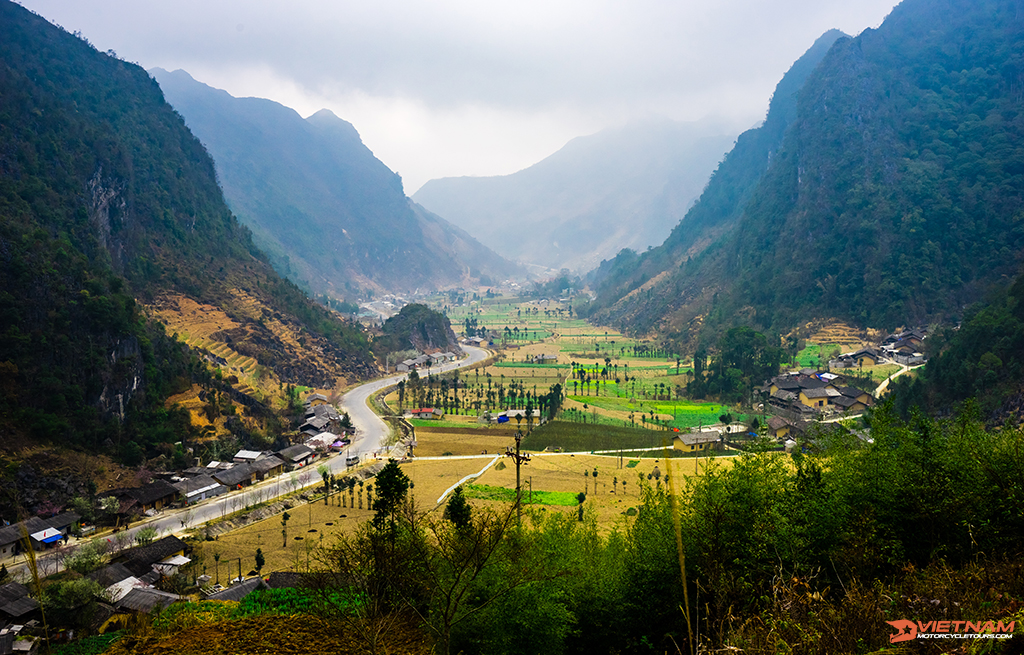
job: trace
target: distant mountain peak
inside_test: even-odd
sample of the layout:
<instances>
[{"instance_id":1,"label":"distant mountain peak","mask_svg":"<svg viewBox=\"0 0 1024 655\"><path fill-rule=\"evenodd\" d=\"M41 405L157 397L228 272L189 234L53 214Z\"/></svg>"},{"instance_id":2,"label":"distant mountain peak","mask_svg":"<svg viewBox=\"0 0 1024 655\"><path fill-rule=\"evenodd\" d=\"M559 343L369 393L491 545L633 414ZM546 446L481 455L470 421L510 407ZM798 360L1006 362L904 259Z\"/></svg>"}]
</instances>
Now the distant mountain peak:
<instances>
[{"instance_id":1,"label":"distant mountain peak","mask_svg":"<svg viewBox=\"0 0 1024 655\"><path fill-rule=\"evenodd\" d=\"M468 284L481 277L504 279L522 271L440 217L430 216L410 204L399 177L365 147L355 127L325 108L304 119L292 109L268 99L235 97L197 81L185 72L170 74L155 68L153 72L167 98L214 157L223 191L233 211L250 229L277 269L317 293L353 298L365 289L401 292L422 288L443 288Z\"/></svg>"}]
</instances>

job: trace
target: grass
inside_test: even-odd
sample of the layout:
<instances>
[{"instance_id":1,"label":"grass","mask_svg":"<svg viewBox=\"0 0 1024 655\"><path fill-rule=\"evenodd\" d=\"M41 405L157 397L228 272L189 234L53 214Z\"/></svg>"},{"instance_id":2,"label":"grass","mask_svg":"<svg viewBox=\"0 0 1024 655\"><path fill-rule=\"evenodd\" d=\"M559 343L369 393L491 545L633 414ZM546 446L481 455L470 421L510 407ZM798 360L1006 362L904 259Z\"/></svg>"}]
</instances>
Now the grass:
<instances>
[{"instance_id":1,"label":"grass","mask_svg":"<svg viewBox=\"0 0 1024 655\"><path fill-rule=\"evenodd\" d=\"M636 424L642 424L641 414L648 414L653 410L656 415L673 416L668 425L674 428L689 428L700 425L708 425L720 422L718 417L731 410L727 407L716 403L701 403L683 399L676 401L642 400L633 403L628 397L617 396L583 396L571 395L567 398L580 403L585 403L590 407L619 412L634 412ZM616 392L615 385L610 383L608 391L612 393ZM734 414L736 420L744 420L746 416Z\"/></svg>"},{"instance_id":2,"label":"grass","mask_svg":"<svg viewBox=\"0 0 1024 655\"><path fill-rule=\"evenodd\" d=\"M469 422L424 419L407 419L409 423L415 427L457 428L487 428L486 424L481 424L474 421Z\"/></svg>"},{"instance_id":3,"label":"grass","mask_svg":"<svg viewBox=\"0 0 1024 655\"><path fill-rule=\"evenodd\" d=\"M522 493L523 503L554 506L574 506L578 504L575 494L571 492L559 492L535 490L531 492L525 489ZM467 498L511 503L515 501L515 490L504 487L478 484L471 484L464 487L465 494Z\"/></svg>"},{"instance_id":4,"label":"grass","mask_svg":"<svg viewBox=\"0 0 1024 655\"><path fill-rule=\"evenodd\" d=\"M569 364L546 364L519 362L499 362L492 365L496 368L534 368L557 369L570 369Z\"/></svg>"},{"instance_id":5,"label":"grass","mask_svg":"<svg viewBox=\"0 0 1024 655\"><path fill-rule=\"evenodd\" d=\"M123 634L122 630L103 634L86 637L64 645L58 646L52 650L54 655L99 655L106 651L109 646L121 638Z\"/></svg>"}]
</instances>

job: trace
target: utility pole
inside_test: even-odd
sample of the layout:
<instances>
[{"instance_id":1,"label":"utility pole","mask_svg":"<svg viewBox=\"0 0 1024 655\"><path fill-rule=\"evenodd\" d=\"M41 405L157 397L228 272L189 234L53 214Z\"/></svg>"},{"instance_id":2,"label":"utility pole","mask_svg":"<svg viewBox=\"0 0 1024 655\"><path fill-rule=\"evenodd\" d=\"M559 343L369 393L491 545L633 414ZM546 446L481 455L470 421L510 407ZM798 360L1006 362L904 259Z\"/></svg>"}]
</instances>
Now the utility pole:
<instances>
[{"instance_id":1,"label":"utility pole","mask_svg":"<svg viewBox=\"0 0 1024 655\"><path fill-rule=\"evenodd\" d=\"M530 461L530 454L521 454L520 450L522 437L521 431L517 430L514 436L515 440L515 450L513 451L511 447L507 447L505 457L513 457L516 467L516 503L517 521L521 526L521 465Z\"/></svg>"}]
</instances>

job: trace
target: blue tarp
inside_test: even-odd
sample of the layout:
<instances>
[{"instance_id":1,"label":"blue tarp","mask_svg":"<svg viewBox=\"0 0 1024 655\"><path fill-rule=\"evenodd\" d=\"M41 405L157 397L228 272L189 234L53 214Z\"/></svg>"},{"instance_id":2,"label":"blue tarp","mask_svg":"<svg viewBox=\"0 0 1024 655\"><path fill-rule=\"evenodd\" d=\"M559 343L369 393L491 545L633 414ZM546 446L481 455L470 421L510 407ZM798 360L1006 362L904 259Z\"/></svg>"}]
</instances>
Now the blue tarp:
<instances>
[{"instance_id":1,"label":"blue tarp","mask_svg":"<svg viewBox=\"0 0 1024 655\"><path fill-rule=\"evenodd\" d=\"M509 422L509 418L506 416L501 416L497 417L497 422L500 423L504 423Z\"/></svg>"}]
</instances>

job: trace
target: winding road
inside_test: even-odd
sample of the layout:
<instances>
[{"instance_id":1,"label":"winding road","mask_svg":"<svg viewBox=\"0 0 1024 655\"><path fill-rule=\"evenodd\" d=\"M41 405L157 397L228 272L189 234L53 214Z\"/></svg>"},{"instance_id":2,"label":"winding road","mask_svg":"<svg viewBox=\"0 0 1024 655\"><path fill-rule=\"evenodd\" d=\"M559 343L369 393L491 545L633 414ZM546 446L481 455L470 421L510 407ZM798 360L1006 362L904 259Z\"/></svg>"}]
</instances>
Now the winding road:
<instances>
[{"instance_id":1,"label":"winding road","mask_svg":"<svg viewBox=\"0 0 1024 655\"><path fill-rule=\"evenodd\" d=\"M368 401L374 394L407 378L409 374L401 374L377 380L361 385L345 394L339 404L339 411L348 413L356 429L355 436L352 444L347 450L349 455L367 456L381 451L390 432L388 425L369 408ZM468 346L462 346L468 354L468 358L425 369L423 373L436 374L479 363L490 356L490 352L484 349Z\"/></svg>"},{"instance_id":2,"label":"winding road","mask_svg":"<svg viewBox=\"0 0 1024 655\"><path fill-rule=\"evenodd\" d=\"M381 452L390 433L390 427L367 406L369 398L380 391L407 378L409 374L400 374L372 381L356 387L344 395L339 404L340 412L348 412L355 428L353 443L340 454L319 460L316 465L290 474L284 474L238 491L230 492L185 508L164 510L155 517L138 522L129 530L96 538L111 541L131 542L140 529L155 528L158 536L172 534L225 516L255 504L268 501L295 490L320 484L322 479L315 469L322 464L327 466L332 474L339 474L347 469L346 458L357 454L361 459ZM477 347L462 346L469 356L460 360L432 367L422 372L436 374L472 365L485 360L492 354L488 351ZM11 574L27 574L27 567L22 556L5 561ZM45 553L39 553L40 574L56 573L57 559L48 562ZM93 539L72 539L72 545L81 545Z\"/></svg>"}]
</instances>

